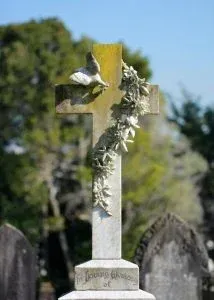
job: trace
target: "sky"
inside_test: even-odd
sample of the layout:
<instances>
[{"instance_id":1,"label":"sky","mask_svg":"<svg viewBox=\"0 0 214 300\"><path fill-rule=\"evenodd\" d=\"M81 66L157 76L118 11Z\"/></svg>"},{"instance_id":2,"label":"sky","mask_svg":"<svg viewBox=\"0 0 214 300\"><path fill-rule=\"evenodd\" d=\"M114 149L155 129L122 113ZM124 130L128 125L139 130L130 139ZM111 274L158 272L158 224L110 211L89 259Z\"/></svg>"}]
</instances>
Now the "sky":
<instances>
[{"instance_id":1,"label":"sky","mask_svg":"<svg viewBox=\"0 0 214 300\"><path fill-rule=\"evenodd\" d=\"M148 57L153 74L151 82L155 84L159 84L162 91L169 95L178 103L182 101L181 90L183 87L196 97L201 97L200 104L205 105L214 106L214 0L155 0L151 1L137 0L41 0L34 1L24 0L4 0L1 4L0 17L0 25L5 25L10 23L25 22L31 19L36 19L52 17L57 17L64 22L66 26L72 33L75 39L79 39L82 35L86 35L96 40L101 43L115 43L122 40L131 50L140 50L142 54Z\"/></svg>"}]
</instances>

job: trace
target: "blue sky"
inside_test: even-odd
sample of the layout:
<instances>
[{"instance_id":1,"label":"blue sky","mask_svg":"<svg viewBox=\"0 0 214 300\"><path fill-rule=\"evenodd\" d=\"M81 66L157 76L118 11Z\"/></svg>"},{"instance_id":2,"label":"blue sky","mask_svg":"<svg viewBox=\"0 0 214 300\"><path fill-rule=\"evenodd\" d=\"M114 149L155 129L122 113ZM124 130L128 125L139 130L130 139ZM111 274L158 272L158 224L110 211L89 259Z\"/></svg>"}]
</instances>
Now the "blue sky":
<instances>
[{"instance_id":1,"label":"blue sky","mask_svg":"<svg viewBox=\"0 0 214 300\"><path fill-rule=\"evenodd\" d=\"M36 19L56 16L65 22L67 28L71 30L75 38L80 38L83 34L91 37L102 43L110 43L122 40L133 50L140 49L144 55L148 56L153 72L152 82L159 84L162 90L167 93L171 94L177 102L181 100L180 87L185 86L192 94L202 97L201 103L207 105L214 105L214 0L155 0L151 1L137 0L61 0L39 0L35 1L19 0L5 0L1 3L0 18L0 24L4 24L22 22L32 19Z\"/></svg>"}]
</instances>

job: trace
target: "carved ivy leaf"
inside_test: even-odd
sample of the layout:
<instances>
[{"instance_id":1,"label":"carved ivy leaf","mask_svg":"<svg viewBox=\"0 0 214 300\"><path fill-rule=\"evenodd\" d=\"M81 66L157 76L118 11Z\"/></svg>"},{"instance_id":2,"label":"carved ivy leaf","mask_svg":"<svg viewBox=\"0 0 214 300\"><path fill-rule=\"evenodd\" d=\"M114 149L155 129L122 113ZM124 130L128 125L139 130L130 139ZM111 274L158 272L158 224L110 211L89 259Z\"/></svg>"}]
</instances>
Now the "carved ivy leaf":
<instances>
[{"instance_id":1,"label":"carved ivy leaf","mask_svg":"<svg viewBox=\"0 0 214 300\"><path fill-rule=\"evenodd\" d=\"M147 89L148 88L142 85L140 88L141 91L143 95L148 96L149 94L149 90Z\"/></svg>"},{"instance_id":2,"label":"carved ivy leaf","mask_svg":"<svg viewBox=\"0 0 214 300\"><path fill-rule=\"evenodd\" d=\"M134 139L135 135L135 131L131 126L129 130L131 135Z\"/></svg>"},{"instance_id":3,"label":"carved ivy leaf","mask_svg":"<svg viewBox=\"0 0 214 300\"><path fill-rule=\"evenodd\" d=\"M131 126L135 128L140 128L140 126L138 124L138 118L135 116L129 116L127 119L127 123Z\"/></svg>"},{"instance_id":4,"label":"carved ivy leaf","mask_svg":"<svg viewBox=\"0 0 214 300\"><path fill-rule=\"evenodd\" d=\"M126 152L128 152L128 149L126 145L125 141L122 140L120 143L121 149Z\"/></svg>"},{"instance_id":5,"label":"carved ivy leaf","mask_svg":"<svg viewBox=\"0 0 214 300\"><path fill-rule=\"evenodd\" d=\"M112 195L112 193L107 190L103 190L104 195L108 197L111 197Z\"/></svg>"}]
</instances>

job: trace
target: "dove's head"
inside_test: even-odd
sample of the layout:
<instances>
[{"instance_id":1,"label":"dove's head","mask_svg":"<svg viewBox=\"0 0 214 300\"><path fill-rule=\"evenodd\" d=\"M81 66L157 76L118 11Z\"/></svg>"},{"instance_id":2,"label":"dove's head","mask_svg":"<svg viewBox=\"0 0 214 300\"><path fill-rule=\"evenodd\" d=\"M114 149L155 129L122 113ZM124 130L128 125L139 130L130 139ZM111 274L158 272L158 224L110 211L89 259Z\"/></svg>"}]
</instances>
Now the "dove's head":
<instances>
[{"instance_id":1,"label":"dove's head","mask_svg":"<svg viewBox=\"0 0 214 300\"><path fill-rule=\"evenodd\" d=\"M100 68L99 64L96 59L93 55L92 52L88 52L86 55L87 68L88 68L91 70L89 71L95 74L100 72Z\"/></svg>"},{"instance_id":2,"label":"dove's head","mask_svg":"<svg viewBox=\"0 0 214 300\"><path fill-rule=\"evenodd\" d=\"M92 53L93 52L88 52L86 55L86 60L87 62L90 61L94 60L95 58Z\"/></svg>"}]
</instances>

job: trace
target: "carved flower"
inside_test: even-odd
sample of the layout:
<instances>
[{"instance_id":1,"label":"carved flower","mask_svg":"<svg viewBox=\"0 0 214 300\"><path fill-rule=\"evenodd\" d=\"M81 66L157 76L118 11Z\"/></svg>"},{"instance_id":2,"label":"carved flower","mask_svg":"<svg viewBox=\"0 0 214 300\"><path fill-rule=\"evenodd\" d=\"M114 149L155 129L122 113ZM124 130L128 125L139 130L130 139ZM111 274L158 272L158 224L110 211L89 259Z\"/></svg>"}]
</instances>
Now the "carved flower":
<instances>
[{"instance_id":1,"label":"carved flower","mask_svg":"<svg viewBox=\"0 0 214 300\"><path fill-rule=\"evenodd\" d=\"M126 120L129 125L136 128L140 128L141 127L137 124L138 122L138 118L134 116L128 116Z\"/></svg>"},{"instance_id":2,"label":"carved flower","mask_svg":"<svg viewBox=\"0 0 214 300\"><path fill-rule=\"evenodd\" d=\"M137 72L131 65L129 69L130 71L131 72L135 75L137 75Z\"/></svg>"},{"instance_id":3,"label":"carved flower","mask_svg":"<svg viewBox=\"0 0 214 300\"><path fill-rule=\"evenodd\" d=\"M140 91L143 95L148 96L149 95L149 91L147 87L143 85L140 86Z\"/></svg>"}]
</instances>

